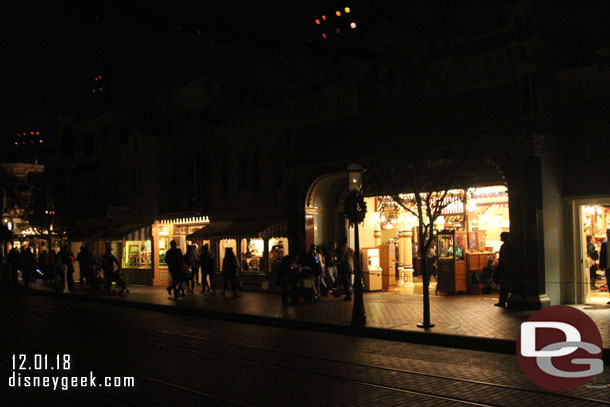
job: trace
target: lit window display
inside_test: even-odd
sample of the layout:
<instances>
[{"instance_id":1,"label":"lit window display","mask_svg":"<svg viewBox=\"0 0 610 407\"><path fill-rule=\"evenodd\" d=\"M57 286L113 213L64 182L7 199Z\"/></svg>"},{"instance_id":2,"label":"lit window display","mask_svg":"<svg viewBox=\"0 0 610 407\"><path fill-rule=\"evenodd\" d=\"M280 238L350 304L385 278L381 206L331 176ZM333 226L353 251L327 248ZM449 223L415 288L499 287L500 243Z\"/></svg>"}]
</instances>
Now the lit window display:
<instances>
[{"instance_id":1,"label":"lit window display","mask_svg":"<svg viewBox=\"0 0 610 407\"><path fill-rule=\"evenodd\" d=\"M142 241L126 241L125 243L123 261L123 267L149 267L152 265L151 246L151 240L144 240Z\"/></svg>"},{"instance_id":2,"label":"lit window display","mask_svg":"<svg viewBox=\"0 0 610 407\"><path fill-rule=\"evenodd\" d=\"M241 244L242 256L242 271L248 271L255 272L262 271L262 267L264 251L264 243L263 239L243 239Z\"/></svg>"}]
</instances>

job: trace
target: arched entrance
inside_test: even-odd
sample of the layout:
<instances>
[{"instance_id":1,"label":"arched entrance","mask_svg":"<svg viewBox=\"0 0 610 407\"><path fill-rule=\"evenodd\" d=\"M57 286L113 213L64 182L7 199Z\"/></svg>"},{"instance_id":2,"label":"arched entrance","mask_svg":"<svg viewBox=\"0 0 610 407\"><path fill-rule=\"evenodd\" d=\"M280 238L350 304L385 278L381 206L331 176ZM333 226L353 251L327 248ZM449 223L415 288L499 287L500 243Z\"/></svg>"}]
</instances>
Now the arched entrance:
<instances>
[{"instance_id":1,"label":"arched entrance","mask_svg":"<svg viewBox=\"0 0 610 407\"><path fill-rule=\"evenodd\" d=\"M347 191L347 174L343 172L338 173L326 174L317 178L311 185L307 193L305 205L305 235L306 249L312 244L322 246L326 246L330 240L334 240L338 241L341 237L346 235L346 227L342 203Z\"/></svg>"}]
</instances>

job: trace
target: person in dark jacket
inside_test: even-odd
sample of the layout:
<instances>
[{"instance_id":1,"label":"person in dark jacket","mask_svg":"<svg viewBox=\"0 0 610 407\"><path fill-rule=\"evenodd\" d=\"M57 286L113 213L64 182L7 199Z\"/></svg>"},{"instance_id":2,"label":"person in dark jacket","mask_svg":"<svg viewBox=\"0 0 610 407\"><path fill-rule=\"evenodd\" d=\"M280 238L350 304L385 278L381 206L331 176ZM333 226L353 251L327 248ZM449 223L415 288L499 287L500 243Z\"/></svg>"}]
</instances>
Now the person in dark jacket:
<instances>
[{"instance_id":1,"label":"person in dark jacket","mask_svg":"<svg viewBox=\"0 0 610 407\"><path fill-rule=\"evenodd\" d=\"M596 261L599 259L599 255L596 249L596 247L593 241L593 236L587 235L586 240L587 238L587 258L589 267L590 275L590 284L592 291L597 289L596 285L597 273L597 265Z\"/></svg>"},{"instance_id":2,"label":"person in dark jacket","mask_svg":"<svg viewBox=\"0 0 610 407\"><path fill-rule=\"evenodd\" d=\"M85 246L81 246L80 251L77 256L76 260L78 261L80 270L80 281L81 285L85 285L90 286L91 266L91 255L87 244L83 245Z\"/></svg>"},{"instance_id":3,"label":"person in dark jacket","mask_svg":"<svg viewBox=\"0 0 610 407\"><path fill-rule=\"evenodd\" d=\"M288 298L290 294L292 306L298 305L298 293L297 280L299 264L296 261L296 256L293 254L288 254L282 258L277 277L277 283L282 289L282 306L289 306Z\"/></svg>"},{"instance_id":4,"label":"person in dark jacket","mask_svg":"<svg viewBox=\"0 0 610 407\"><path fill-rule=\"evenodd\" d=\"M22 252L21 262L22 278L24 282L26 287L28 287L30 279L33 277L36 270L36 258L29 247Z\"/></svg>"},{"instance_id":5,"label":"person in dark jacket","mask_svg":"<svg viewBox=\"0 0 610 407\"><path fill-rule=\"evenodd\" d=\"M214 279L215 269L215 262L214 255L209 249L208 243L202 247L199 262L201 269L201 278L202 288L201 293L208 292L212 291L212 294L215 294L215 283ZM208 275L209 277L209 284L208 281Z\"/></svg>"},{"instance_id":6,"label":"person in dark jacket","mask_svg":"<svg viewBox=\"0 0 610 407\"><path fill-rule=\"evenodd\" d=\"M114 267L115 263L119 272L120 270L120 264L117 258L112 254L112 248L107 248L105 253L102 258L102 267L104 278L105 285L105 289L109 291L112 283L114 272Z\"/></svg>"},{"instance_id":7,"label":"person in dark jacket","mask_svg":"<svg viewBox=\"0 0 610 407\"><path fill-rule=\"evenodd\" d=\"M502 232L499 237L503 243L499 252L499 259L494 276L494 282L500 285L499 302L493 305L503 307L507 307L507 300L511 289L512 269L512 248L510 240L510 234L507 232Z\"/></svg>"},{"instance_id":8,"label":"person in dark jacket","mask_svg":"<svg viewBox=\"0 0 610 407\"><path fill-rule=\"evenodd\" d=\"M608 261L610 257L609 253L607 252L610 250L610 246L608 245L608 241L610 241L610 229L609 227L606 231L607 240L602 243L602 244L599 257L599 268L600 270L604 270L606 273L606 279L608 279ZM607 303L610 304L610 302Z\"/></svg>"},{"instance_id":9,"label":"person in dark jacket","mask_svg":"<svg viewBox=\"0 0 610 407\"><path fill-rule=\"evenodd\" d=\"M352 284L353 266L354 254L354 250L347 245L347 238L343 237L341 240L341 245L338 250L338 264L337 262L338 269L339 279L342 283L345 293L344 300L351 301Z\"/></svg>"},{"instance_id":10,"label":"person in dark jacket","mask_svg":"<svg viewBox=\"0 0 610 407\"><path fill-rule=\"evenodd\" d=\"M166 256L165 260L168 267L171 278L171 284L166 288L170 296L172 295L172 291L173 289L174 298L178 298L178 286L180 282L180 276L183 260L183 256L181 250L176 247L177 245L173 239L170 243L170 249L166 251Z\"/></svg>"},{"instance_id":11,"label":"person in dark jacket","mask_svg":"<svg viewBox=\"0 0 610 407\"><path fill-rule=\"evenodd\" d=\"M232 247L225 248L225 255L223 261L222 267L223 279L223 296L225 295L227 287L230 281L231 289L236 297L240 296L237 292L238 284L237 279L237 275L239 267L237 260Z\"/></svg>"}]
</instances>

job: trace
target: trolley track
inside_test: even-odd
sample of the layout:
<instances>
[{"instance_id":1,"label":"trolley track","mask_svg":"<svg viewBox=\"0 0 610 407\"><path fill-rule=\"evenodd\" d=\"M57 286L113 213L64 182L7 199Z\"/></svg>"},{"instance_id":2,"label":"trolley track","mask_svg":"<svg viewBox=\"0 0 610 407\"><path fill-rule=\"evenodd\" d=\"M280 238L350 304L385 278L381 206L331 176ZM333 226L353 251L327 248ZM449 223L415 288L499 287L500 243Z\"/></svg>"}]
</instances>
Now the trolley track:
<instances>
[{"instance_id":1,"label":"trolley track","mask_svg":"<svg viewBox=\"0 0 610 407\"><path fill-rule=\"evenodd\" d=\"M195 341L242 348L257 352L281 354L295 358L301 358L315 360L325 363L339 364L388 372L425 377L433 379L452 381L456 383L466 383L472 385L483 386L512 391L523 392L545 396L550 396L565 400L604 404L608 405L610 402L571 395L550 393L542 390L521 388L507 385L476 380L445 376L391 367L322 357L276 349L271 350L267 348L231 342L221 341L201 336L178 333L170 331L132 325L126 326L109 320L104 323L109 323L124 329L147 331L158 335L184 338ZM471 405L489 405L487 404L461 398L441 396L430 392L385 385L364 380L360 380L311 369L298 369L290 366L290 371L299 371L305 374L315 374L342 380L346 380L366 386L436 398ZM165 347L187 352L193 352L214 357L223 357L235 360L241 363L254 364L281 369L287 369L287 367L281 364L236 357L227 352L210 352L183 346L177 346L156 341L152 341L139 338L139 340L154 346ZM56 320L52 321L32 316L26 316L29 318L55 324L62 324ZM50 315L57 316L58 314L52 311L37 309L37 311Z\"/></svg>"}]
</instances>

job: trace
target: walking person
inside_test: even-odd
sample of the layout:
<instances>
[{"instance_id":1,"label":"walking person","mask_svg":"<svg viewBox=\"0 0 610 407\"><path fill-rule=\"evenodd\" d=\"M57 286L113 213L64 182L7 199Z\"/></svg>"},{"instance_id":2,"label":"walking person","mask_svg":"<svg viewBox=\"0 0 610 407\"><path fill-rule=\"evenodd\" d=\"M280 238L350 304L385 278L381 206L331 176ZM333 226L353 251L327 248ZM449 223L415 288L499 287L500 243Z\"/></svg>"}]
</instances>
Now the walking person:
<instances>
[{"instance_id":1,"label":"walking person","mask_svg":"<svg viewBox=\"0 0 610 407\"><path fill-rule=\"evenodd\" d=\"M104 277L105 287L106 291L110 291L111 286L113 278L115 273L114 268L115 263L117 267L117 272L119 272L121 267L119 262L117 258L112 254L112 248L107 248L105 253L102 258L102 268Z\"/></svg>"},{"instance_id":2,"label":"walking person","mask_svg":"<svg viewBox=\"0 0 610 407\"><path fill-rule=\"evenodd\" d=\"M202 288L201 293L208 292L212 291L212 294L215 294L215 283L214 279L215 271L215 262L214 255L209 249L208 243L202 247L199 261L201 269L201 280ZM209 278L209 285L208 282L208 276Z\"/></svg>"},{"instance_id":3,"label":"walking person","mask_svg":"<svg viewBox=\"0 0 610 407\"><path fill-rule=\"evenodd\" d=\"M494 282L500 285L499 302L493 305L496 306L506 307L511 288L512 270L512 249L510 239L510 234L507 232L502 232L499 237L503 243L499 252L499 259L494 276Z\"/></svg>"},{"instance_id":4,"label":"walking person","mask_svg":"<svg viewBox=\"0 0 610 407\"><path fill-rule=\"evenodd\" d=\"M199 261L198 257L196 253L196 247L193 245L188 246L188 247L184 257L184 263L183 271L184 281L186 284L187 292L193 293L194 288L195 284L195 275L199 268Z\"/></svg>"},{"instance_id":5,"label":"walking person","mask_svg":"<svg viewBox=\"0 0 610 407\"><path fill-rule=\"evenodd\" d=\"M89 286L91 282L90 283L91 269L91 257L88 246L85 242L85 246L81 246L80 251L75 259L78 261L80 270L80 281L81 285Z\"/></svg>"},{"instance_id":6,"label":"walking person","mask_svg":"<svg viewBox=\"0 0 610 407\"><path fill-rule=\"evenodd\" d=\"M223 277L223 296L225 295L227 287L230 281L232 291L235 297L240 296L237 292L237 281L238 263L232 247L225 248L225 255L223 261L222 269Z\"/></svg>"},{"instance_id":7,"label":"walking person","mask_svg":"<svg viewBox=\"0 0 610 407\"><path fill-rule=\"evenodd\" d=\"M166 251L166 256L165 260L168 267L171 278L171 283L166 289L171 297L173 291L174 298L178 299L178 286L180 282L180 277L183 260L183 256L181 250L175 246L177 245L174 239L170 243L170 249Z\"/></svg>"},{"instance_id":8,"label":"walking person","mask_svg":"<svg viewBox=\"0 0 610 407\"><path fill-rule=\"evenodd\" d=\"M36 258L29 247L24 250L22 255L21 262L22 278L26 287L29 287L29 282L36 270Z\"/></svg>"},{"instance_id":9,"label":"walking person","mask_svg":"<svg viewBox=\"0 0 610 407\"><path fill-rule=\"evenodd\" d=\"M290 296L292 305L294 306L298 305L298 293L297 280L299 264L296 261L296 256L292 253L282 257L277 276L277 283L281 288L282 302L282 306L289 306L288 297Z\"/></svg>"},{"instance_id":10,"label":"walking person","mask_svg":"<svg viewBox=\"0 0 610 407\"><path fill-rule=\"evenodd\" d=\"M58 254L61 264L66 267L66 273L67 283L69 291L73 291L74 283L73 275L74 273L74 268L72 254L68 246L62 246Z\"/></svg>"},{"instance_id":11,"label":"walking person","mask_svg":"<svg viewBox=\"0 0 610 407\"><path fill-rule=\"evenodd\" d=\"M347 238L343 237L341 240L341 245L338 250L338 268L339 278L342 283L345 294L344 300L349 301L351 300L352 284L353 268L354 250L347 245Z\"/></svg>"}]
</instances>

